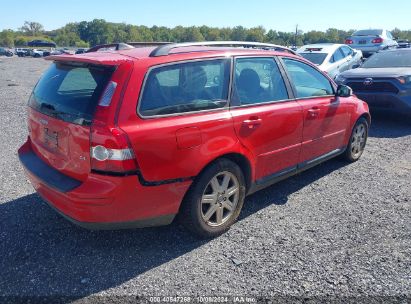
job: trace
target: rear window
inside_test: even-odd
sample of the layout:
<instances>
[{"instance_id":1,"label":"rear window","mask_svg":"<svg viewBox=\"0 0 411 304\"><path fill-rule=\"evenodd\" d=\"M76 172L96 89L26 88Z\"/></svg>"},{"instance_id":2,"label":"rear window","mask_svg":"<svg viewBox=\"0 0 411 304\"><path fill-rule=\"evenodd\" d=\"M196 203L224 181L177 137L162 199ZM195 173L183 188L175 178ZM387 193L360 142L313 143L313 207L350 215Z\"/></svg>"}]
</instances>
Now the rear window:
<instances>
[{"instance_id":1,"label":"rear window","mask_svg":"<svg viewBox=\"0 0 411 304\"><path fill-rule=\"evenodd\" d=\"M139 105L139 113L144 116L149 116L173 114L221 108L227 105L229 80L230 76L230 59L219 59L217 60L212 60L189 62L165 66L152 69L148 75Z\"/></svg>"},{"instance_id":2,"label":"rear window","mask_svg":"<svg viewBox=\"0 0 411 304\"><path fill-rule=\"evenodd\" d=\"M69 122L79 124L86 125L90 123L92 118L100 96L112 74L113 68L81 64L73 65L62 63L53 63L40 80L36 86L29 100L29 106L44 114Z\"/></svg>"},{"instance_id":3,"label":"rear window","mask_svg":"<svg viewBox=\"0 0 411 304\"><path fill-rule=\"evenodd\" d=\"M391 51L376 53L367 59L362 66L364 68L386 68L393 67L391 68L398 67L411 67L411 51L403 51Z\"/></svg>"},{"instance_id":4,"label":"rear window","mask_svg":"<svg viewBox=\"0 0 411 304\"><path fill-rule=\"evenodd\" d=\"M321 65L324 61L327 56L327 54L325 53L300 53L301 56L313 63L317 65Z\"/></svg>"},{"instance_id":5,"label":"rear window","mask_svg":"<svg viewBox=\"0 0 411 304\"><path fill-rule=\"evenodd\" d=\"M381 30L360 30L355 32L354 32L352 36L373 36L382 35L383 31Z\"/></svg>"}]
</instances>

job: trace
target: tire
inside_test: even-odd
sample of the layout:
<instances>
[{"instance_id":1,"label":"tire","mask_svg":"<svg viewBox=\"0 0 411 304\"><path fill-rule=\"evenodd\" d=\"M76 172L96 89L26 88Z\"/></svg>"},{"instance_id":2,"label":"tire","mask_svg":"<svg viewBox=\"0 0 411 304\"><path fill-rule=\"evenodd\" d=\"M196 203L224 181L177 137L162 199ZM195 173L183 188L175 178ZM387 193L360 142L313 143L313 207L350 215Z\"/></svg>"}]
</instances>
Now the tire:
<instances>
[{"instance_id":1,"label":"tire","mask_svg":"<svg viewBox=\"0 0 411 304\"><path fill-rule=\"evenodd\" d=\"M189 231L202 238L211 238L220 235L229 229L232 224L236 221L241 211L244 201L246 190L244 176L239 166L235 163L227 159L219 159L210 165L196 178L183 201L178 217L180 221Z\"/></svg>"},{"instance_id":2,"label":"tire","mask_svg":"<svg viewBox=\"0 0 411 304\"><path fill-rule=\"evenodd\" d=\"M358 161L363 153L367 140L368 136L369 126L367 120L362 116L356 123L353 128L346 150L343 155L343 159L349 162L354 162Z\"/></svg>"}]
</instances>

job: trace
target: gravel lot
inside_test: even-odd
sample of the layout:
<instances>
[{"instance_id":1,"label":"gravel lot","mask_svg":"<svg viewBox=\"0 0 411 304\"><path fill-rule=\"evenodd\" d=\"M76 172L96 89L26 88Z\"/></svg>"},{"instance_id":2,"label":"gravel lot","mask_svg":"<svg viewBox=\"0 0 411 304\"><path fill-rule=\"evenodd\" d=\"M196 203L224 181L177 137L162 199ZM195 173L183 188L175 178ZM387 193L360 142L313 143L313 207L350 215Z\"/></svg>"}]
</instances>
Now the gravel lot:
<instances>
[{"instance_id":1,"label":"gravel lot","mask_svg":"<svg viewBox=\"0 0 411 304\"><path fill-rule=\"evenodd\" d=\"M74 226L55 213L36 195L24 175L15 152L25 139L27 133L25 106L32 88L49 63L40 58L0 58L0 150L0 290L0 302L29 301L95 303L103 300L112 302L146 300L137 296L210 296L249 296L260 301L297 301L386 302L411 303L411 124L409 120L374 116L367 149L359 162L348 165L337 160L330 161L251 196L247 200L239 222L225 235L210 241L197 240L176 224L166 227L126 231L91 232Z\"/></svg>"}]
</instances>

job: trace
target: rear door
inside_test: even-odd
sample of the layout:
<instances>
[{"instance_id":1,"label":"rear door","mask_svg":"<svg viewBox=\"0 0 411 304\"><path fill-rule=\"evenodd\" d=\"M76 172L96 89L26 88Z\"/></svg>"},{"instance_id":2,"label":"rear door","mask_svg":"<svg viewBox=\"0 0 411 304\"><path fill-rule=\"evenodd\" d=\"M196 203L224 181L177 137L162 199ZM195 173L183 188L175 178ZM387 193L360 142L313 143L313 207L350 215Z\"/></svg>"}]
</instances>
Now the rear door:
<instances>
[{"instance_id":1,"label":"rear door","mask_svg":"<svg viewBox=\"0 0 411 304\"><path fill-rule=\"evenodd\" d=\"M301 146L303 125L302 108L300 104L290 98L282 73L274 57L236 57L234 68L234 77L230 110L232 115L236 133L241 143L253 154L256 161L256 175L257 183L279 174L294 170L298 162Z\"/></svg>"},{"instance_id":2,"label":"rear door","mask_svg":"<svg viewBox=\"0 0 411 304\"><path fill-rule=\"evenodd\" d=\"M339 74L346 69L347 62L345 56L342 51L341 48L336 49L330 59L330 62L332 66L332 70L328 71L329 77L334 78Z\"/></svg>"},{"instance_id":3,"label":"rear door","mask_svg":"<svg viewBox=\"0 0 411 304\"><path fill-rule=\"evenodd\" d=\"M131 85L124 98L130 102L124 103L119 113L119 125L127 134L136 156L143 177L147 183L158 184L165 182L180 180L197 175L207 164L227 151L232 152L238 143L233 127L232 120L228 107L228 95L230 79L231 58L220 58L189 60L150 66L152 60L141 63L134 71L130 81ZM129 101L138 100L137 111L134 103ZM144 87L138 88L142 82Z\"/></svg>"},{"instance_id":4,"label":"rear door","mask_svg":"<svg viewBox=\"0 0 411 304\"><path fill-rule=\"evenodd\" d=\"M42 77L33 91L29 101L29 111L28 120L29 134L32 147L37 155L50 165L65 174L79 180L84 180L90 171L90 124L99 99L113 72L113 67L95 66L91 64L71 63L64 63L54 62Z\"/></svg>"},{"instance_id":5,"label":"rear door","mask_svg":"<svg viewBox=\"0 0 411 304\"><path fill-rule=\"evenodd\" d=\"M303 107L304 126L302 146L300 162L310 161L326 154L343 148L345 134L349 127L349 105L344 99L335 97L333 86L329 79L313 67L299 60L288 58L283 58L283 62L289 78L293 85L297 102Z\"/></svg>"}]
</instances>

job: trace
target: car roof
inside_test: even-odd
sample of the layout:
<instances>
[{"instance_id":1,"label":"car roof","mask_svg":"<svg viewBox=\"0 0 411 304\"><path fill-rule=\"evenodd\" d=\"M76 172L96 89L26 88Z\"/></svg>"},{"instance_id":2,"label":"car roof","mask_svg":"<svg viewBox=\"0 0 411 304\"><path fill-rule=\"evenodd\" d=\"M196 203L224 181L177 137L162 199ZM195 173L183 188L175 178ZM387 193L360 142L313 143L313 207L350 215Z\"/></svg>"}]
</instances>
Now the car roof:
<instances>
[{"instance_id":1,"label":"car roof","mask_svg":"<svg viewBox=\"0 0 411 304\"><path fill-rule=\"evenodd\" d=\"M298 56L282 51L266 50L247 48L225 47L200 47L197 46L193 47L175 48L168 55L155 57L150 57L150 55L157 47L147 47L135 48L124 50L112 50L92 52L88 53L71 55L67 54L48 56L46 60L71 61L76 61L88 63L92 63L113 65L117 65L120 61L149 60L153 61L153 64L180 61L185 60L217 57L240 56L273 56L277 55L294 57Z\"/></svg>"},{"instance_id":2,"label":"car roof","mask_svg":"<svg viewBox=\"0 0 411 304\"><path fill-rule=\"evenodd\" d=\"M340 47L346 45L342 44L324 43L320 43L318 44L313 44L305 45L297 50L297 53L329 53L334 51ZM307 49L312 49L311 51Z\"/></svg>"}]
</instances>

